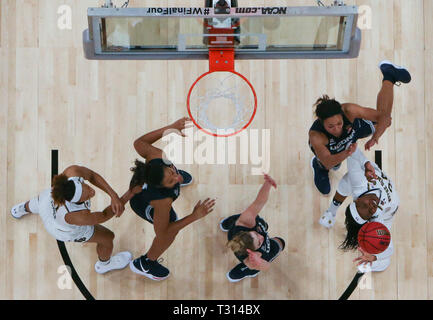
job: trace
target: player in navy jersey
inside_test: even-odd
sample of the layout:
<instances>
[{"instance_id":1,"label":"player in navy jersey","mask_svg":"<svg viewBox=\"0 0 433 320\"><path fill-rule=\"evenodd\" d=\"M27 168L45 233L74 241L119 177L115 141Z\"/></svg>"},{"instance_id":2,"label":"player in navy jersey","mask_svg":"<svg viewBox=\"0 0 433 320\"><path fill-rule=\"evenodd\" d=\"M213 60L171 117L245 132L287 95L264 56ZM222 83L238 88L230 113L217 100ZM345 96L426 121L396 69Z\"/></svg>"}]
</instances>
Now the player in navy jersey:
<instances>
[{"instance_id":1,"label":"player in navy jersey","mask_svg":"<svg viewBox=\"0 0 433 320\"><path fill-rule=\"evenodd\" d=\"M230 282L237 282L248 277L254 277L258 275L260 271L269 269L272 261L281 253L285 246L285 241L279 237L270 238L268 235L268 225L263 218L257 216L268 200L269 194L271 187L277 188L275 181L269 176L265 174L264 177L265 181L260 190L254 202L244 211L241 214L233 215L224 219L220 223L220 229L228 233L228 245L232 250L237 258L240 262L230 271L226 275Z\"/></svg>"},{"instance_id":2,"label":"player in navy jersey","mask_svg":"<svg viewBox=\"0 0 433 320\"><path fill-rule=\"evenodd\" d=\"M331 188L328 174L330 169L337 170L343 161L348 157L356 150L357 146L356 142L360 139L372 136L365 146L366 150L378 143L379 139L391 124L391 116L393 101L393 88L396 83L408 83L412 80L409 72L403 67L397 66L388 61L383 61L378 65L383 75L382 87L377 97L377 110L370 108L366 108L353 103L346 103L342 104L326 95L317 100L315 113L318 119L312 125L309 132L309 145L314 154L311 163L314 175L314 181L317 188L322 194L326 195L330 193Z\"/></svg>"},{"instance_id":3,"label":"player in navy jersey","mask_svg":"<svg viewBox=\"0 0 433 320\"><path fill-rule=\"evenodd\" d=\"M183 136L182 130L186 128L189 118L183 118L170 125L143 135L134 142L135 150L147 161L144 163L138 160L135 161L135 167L131 169L134 173L130 183L130 188L136 195L131 199L130 204L135 213L153 225L156 235L150 249L144 255L130 262L130 267L132 271L157 281L166 279L169 275L169 270L158 262L158 258L171 245L179 231L188 225L212 212L216 200L207 199L198 202L194 208L192 213L179 220L176 213L172 207L172 203L179 197L180 187L192 184L192 176L186 172L178 169L169 161L163 158L163 151L151 145L164 136L164 132L170 130Z\"/></svg>"}]
</instances>

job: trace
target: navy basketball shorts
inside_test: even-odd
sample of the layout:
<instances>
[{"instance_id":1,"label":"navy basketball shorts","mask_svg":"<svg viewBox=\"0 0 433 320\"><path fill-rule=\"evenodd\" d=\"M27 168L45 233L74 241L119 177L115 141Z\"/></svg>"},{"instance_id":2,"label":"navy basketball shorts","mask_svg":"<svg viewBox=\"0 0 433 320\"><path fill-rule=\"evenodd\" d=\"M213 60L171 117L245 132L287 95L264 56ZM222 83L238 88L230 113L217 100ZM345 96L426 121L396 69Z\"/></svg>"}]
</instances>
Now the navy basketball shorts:
<instances>
[{"instance_id":1,"label":"navy basketball shorts","mask_svg":"<svg viewBox=\"0 0 433 320\"><path fill-rule=\"evenodd\" d=\"M150 204L143 203L140 203L136 198L135 202L133 197L130 202L130 205L133 211L139 216L153 225L154 209ZM169 220L170 222L174 222L178 220L177 214L176 213L172 207L171 207L169 212L170 216Z\"/></svg>"},{"instance_id":2,"label":"navy basketball shorts","mask_svg":"<svg viewBox=\"0 0 433 320\"><path fill-rule=\"evenodd\" d=\"M370 136L374 134L375 132L375 128L374 126L376 123L369 120L361 119L360 124L360 128L357 128L356 131L356 139L362 139Z\"/></svg>"}]
</instances>

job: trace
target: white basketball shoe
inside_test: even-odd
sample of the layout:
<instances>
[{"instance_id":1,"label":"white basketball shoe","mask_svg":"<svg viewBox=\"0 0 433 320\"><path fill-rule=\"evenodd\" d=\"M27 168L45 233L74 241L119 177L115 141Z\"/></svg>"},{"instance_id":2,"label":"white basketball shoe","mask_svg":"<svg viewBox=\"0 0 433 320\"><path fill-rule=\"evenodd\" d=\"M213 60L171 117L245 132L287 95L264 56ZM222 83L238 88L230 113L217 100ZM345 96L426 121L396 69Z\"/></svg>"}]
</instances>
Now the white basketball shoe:
<instances>
[{"instance_id":1,"label":"white basketball shoe","mask_svg":"<svg viewBox=\"0 0 433 320\"><path fill-rule=\"evenodd\" d=\"M322 215L320 218L319 223L323 226L329 229L332 228L335 223L335 215L334 215L328 210L326 210Z\"/></svg>"},{"instance_id":2,"label":"white basketball shoe","mask_svg":"<svg viewBox=\"0 0 433 320\"><path fill-rule=\"evenodd\" d=\"M111 257L110 261L108 263L104 264L104 262L99 261L95 263L95 271L100 274L103 274L110 271L115 270L122 269L129 265L129 263L132 259L132 255L129 251L125 251L117 254Z\"/></svg>"},{"instance_id":3,"label":"white basketball shoe","mask_svg":"<svg viewBox=\"0 0 433 320\"><path fill-rule=\"evenodd\" d=\"M21 203L16 205L10 210L11 214L15 219L19 219L25 215L29 214L31 212L27 212L25 208L25 203L27 202L23 202Z\"/></svg>"}]
</instances>

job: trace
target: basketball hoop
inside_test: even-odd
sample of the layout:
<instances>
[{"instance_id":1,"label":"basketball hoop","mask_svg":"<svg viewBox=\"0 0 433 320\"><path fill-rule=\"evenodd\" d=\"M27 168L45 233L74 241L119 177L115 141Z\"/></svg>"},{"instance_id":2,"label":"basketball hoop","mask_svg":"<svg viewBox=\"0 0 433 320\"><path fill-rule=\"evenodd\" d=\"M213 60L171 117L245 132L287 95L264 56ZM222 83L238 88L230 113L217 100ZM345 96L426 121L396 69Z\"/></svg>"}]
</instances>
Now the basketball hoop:
<instances>
[{"instance_id":1,"label":"basketball hoop","mask_svg":"<svg viewBox=\"0 0 433 320\"><path fill-rule=\"evenodd\" d=\"M209 49L209 71L200 76L192 85L187 96L187 106L189 115L194 124L201 130L208 134L218 137L226 137L235 135L249 126L255 115L257 107L257 97L254 88L248 79L234 70L235 45L240 43L236 32L239 32L239 19L226 18L223 13L220 18L204 19L204 41ZM224 1L226 5L223 9L229 5Z\"/></svg>"},{"instance_id":2,"label":"basketball hoop","mask_svg":"<svg viewBox=\"0 0 433 320\"><path fill-rule=\"evenodd\" d=\"M211 48L209 51L209 71L203 74L194 82L189 91L187 98L187 105L190 118L197 127L204 132L213 136L220 137L227 137L235 135L248 127L254 119L257 107L257 97L254 88L247 78L234 70L234 48ZM227 41L227 38L232 38L231 43L234 37L222 37L219 35L215 35L215 40L220 42Z\"/></svg>"}]
</instances>

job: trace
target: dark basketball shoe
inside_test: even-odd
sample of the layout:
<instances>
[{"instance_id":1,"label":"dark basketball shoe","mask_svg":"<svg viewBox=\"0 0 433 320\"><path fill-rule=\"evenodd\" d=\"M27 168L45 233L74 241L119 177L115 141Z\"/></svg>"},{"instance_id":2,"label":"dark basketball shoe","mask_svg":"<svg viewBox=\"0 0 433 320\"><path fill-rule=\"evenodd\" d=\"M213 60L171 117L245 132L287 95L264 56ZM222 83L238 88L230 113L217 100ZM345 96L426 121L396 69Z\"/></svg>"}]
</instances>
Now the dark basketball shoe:
<instances>
[{"instance_id":1,"label":"dark basketball shoe","mask_svg":"<svg viewBox=\"0 0 433 320\"><path fill-rule=\"evenodd\" d=\"M183 177L183 181L180 185L181 187L186 186L191 184L193 180L193 178L190 174L185 171L181 170L178 170L179 174Z\"/></svg>"},{"instance_id":2,"label":"dark basketball shoe","mask_svg":"<svg viewBox=\"0 0 433 320\"><path fill-rule=\"evenodd\" d=\"M169 270L162 265L157 261L153 261L149 259L145 255L131 261L129 265L131 270L136 273L147 277L151 279L156 281L160 281L166 279L170 274ZM162 258L160 261L162 262Z\"/></svg>"},{"instance_id":3,"label":"dark basketball shoe","mask_svg":"<svg viewBox=\"0 0 433 320\"><path fill-rule=\"evenodd\" d=\"M231 271L226 274L227 277L230 282L236 282L240 281L245 278L249 277L253 277L257 276L260 272L259 270L252 270L247 267L244 263L240 263L234 267Z\"/></svg>"},{"instance_id":4,"label":"dark basketball shoe","mask_svg":"<svg viewBox=\"0 0 433 320\"><path fill-rule=\"evenodd\" d=\"M329 171L322 167L319 163L316 157L314 156L311 161L311 166L313 170L314 180L314 182L316 186L320 193L324 195L328 195L330 192L331 188L329 178Z\"/></svg>"},{"instance_id":5,"label":"dark basketball shoe","mask_svg":"<svg viewBox=\"0 0 433 320\"><path fill-rule=\"evenodd\" d=\"M411 80L411 76L407 69L403 67L396 65L389 61L385 60L381 62L380 61L379 67L381 71L384 76L384 80L388 80L394 83L409 83Z\"/></svg>"},{"instance_id":6,"label":"dark basketball shoe","mask_svg":"<svg viewBox=\"0 0 433 320\"><path fill-rule=\"evenodd\" d=\"M236 214L238 215L233 215L220 221L220 229L225 232L229 231L230 228L234 225L238 218L239 218L240 214Z\"/></svg>"},{"instance_id":7,"label":"dark basketball shoe","mask_svg":"<svg viewBox=\"0 0 433 320\"><path fill-rule=\"evenodd\" d=\"M277 239L282 243L282 247L280 252L284 250L285 246L285 242L282 238L278 237L274 237Z\"/></svg>"}]
</instances>

